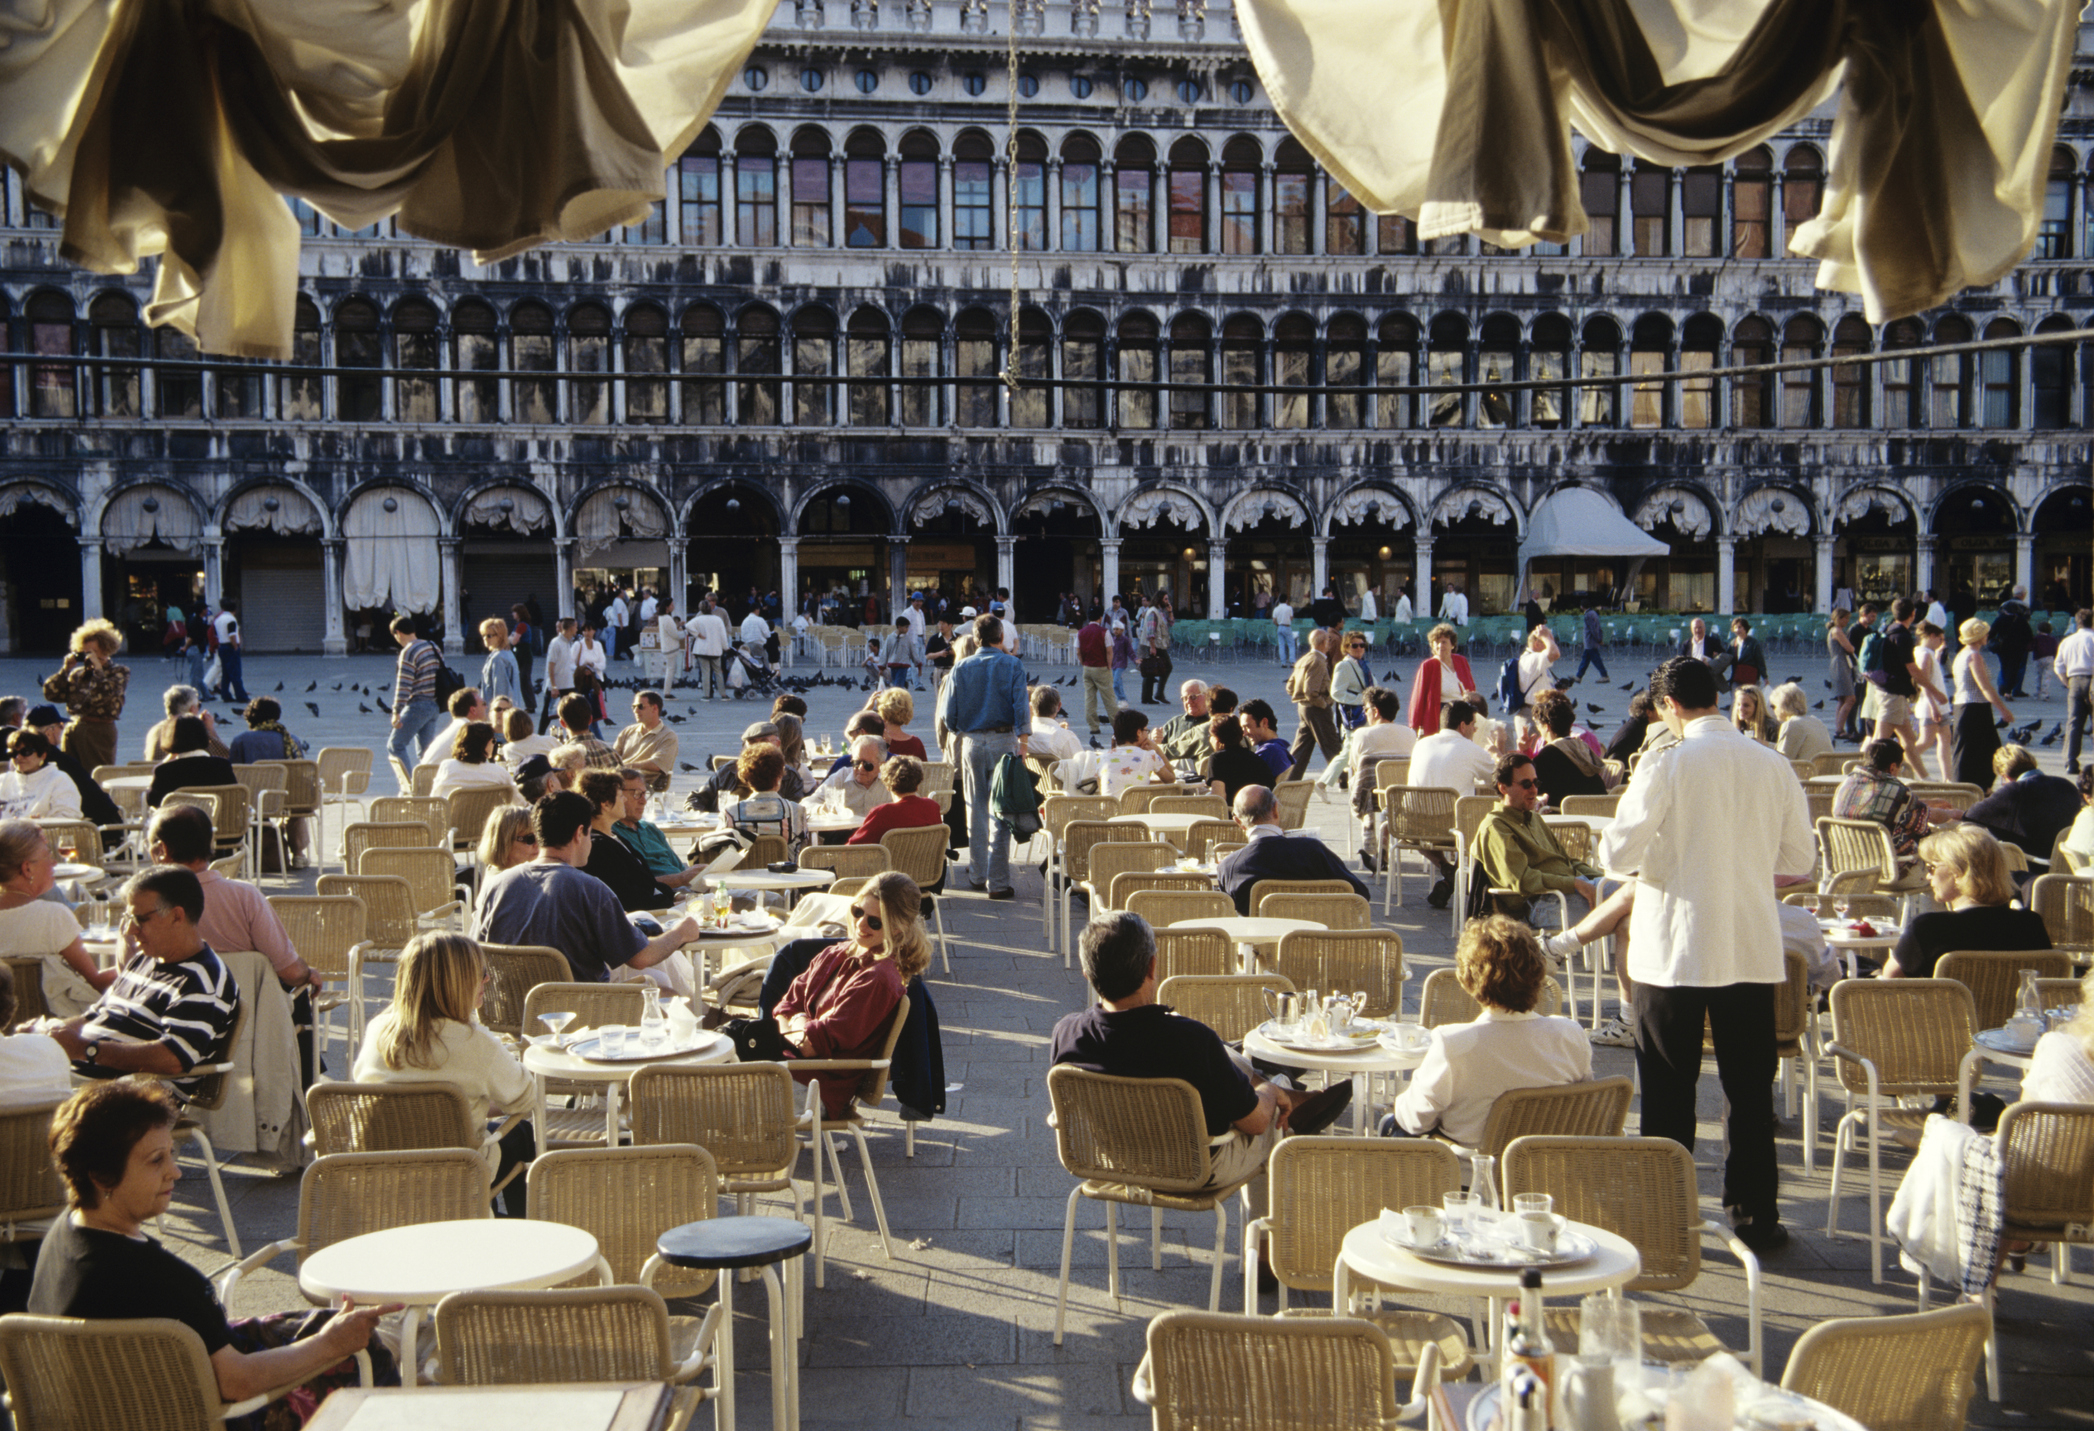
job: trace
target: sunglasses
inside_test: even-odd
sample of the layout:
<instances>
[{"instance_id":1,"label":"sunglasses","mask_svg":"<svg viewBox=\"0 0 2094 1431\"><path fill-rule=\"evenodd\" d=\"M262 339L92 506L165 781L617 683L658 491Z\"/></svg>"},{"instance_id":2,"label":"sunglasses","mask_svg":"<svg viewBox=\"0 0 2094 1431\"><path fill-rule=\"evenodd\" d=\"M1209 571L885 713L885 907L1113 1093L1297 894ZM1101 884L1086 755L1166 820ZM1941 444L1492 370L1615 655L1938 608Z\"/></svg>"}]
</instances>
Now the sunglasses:
<instances>
[{"instance_id":1,"label":"sunglasses","mask_svg":"<svg viewBox=\"0 0 2094 1431\"><path fill-rule=\"evenodd\" d=\"M519 834L513 837L512 842L534 847L538 846L538 841L534 834Z\"/></svg>"},{"instance_id":2,"label":"sunglasses","mask_svg":"<svg viewBox=\"0 0 2094 1431\"><path fill-rule=\"evenodd\" d=\"M861 907L853 906L852 911L855 918L865 923L869 929L875 932L882 932L884 927L882 918L878 914L868 911Z\"/></svg>"},{"instance_id":3,"label":"sunglasses","mask_svg":"<svg viewBox=\"0 0 2094 1431\"><path fill-rule=\"evenodd\" d=\"M1529 778L1524 780L1516 780L1508 783L1518 788L1529 789L1538 788L1538 778Z\"/></svg>"},{"instance_id":4,"label":"sunglasses","mask_svg":"<svg viewBox=\"0 0 2094 1431\"><path fill-rule=\"evenodd\" d=\"M853 768L864 771L876 771L879 767L877 762L862 760L854 760L852 764Z\"/></svg>"}]
</instances>

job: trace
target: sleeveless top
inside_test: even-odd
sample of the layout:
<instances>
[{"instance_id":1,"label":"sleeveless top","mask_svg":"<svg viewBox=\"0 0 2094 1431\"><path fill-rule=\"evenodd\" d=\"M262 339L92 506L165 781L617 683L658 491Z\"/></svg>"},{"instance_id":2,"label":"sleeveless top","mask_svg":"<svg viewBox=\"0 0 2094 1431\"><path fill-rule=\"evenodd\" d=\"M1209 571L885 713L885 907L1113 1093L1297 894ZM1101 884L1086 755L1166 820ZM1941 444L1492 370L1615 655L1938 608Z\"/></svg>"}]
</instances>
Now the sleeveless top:
<instances>
[{"instance_id":1,"label":"sleeveless top","mask_svg":"<svg viewBox=\"0 0 2094 1431\"><path fill-rule=\"evenodd\" d=\"M1957 654L1953 662L1954 684L1952 699L1954 705L1985 704L1988 700L1972 678L1970 664L1973 659L1982 659L1982 655L1967 646Z\"/></svg>"}]
</instances>

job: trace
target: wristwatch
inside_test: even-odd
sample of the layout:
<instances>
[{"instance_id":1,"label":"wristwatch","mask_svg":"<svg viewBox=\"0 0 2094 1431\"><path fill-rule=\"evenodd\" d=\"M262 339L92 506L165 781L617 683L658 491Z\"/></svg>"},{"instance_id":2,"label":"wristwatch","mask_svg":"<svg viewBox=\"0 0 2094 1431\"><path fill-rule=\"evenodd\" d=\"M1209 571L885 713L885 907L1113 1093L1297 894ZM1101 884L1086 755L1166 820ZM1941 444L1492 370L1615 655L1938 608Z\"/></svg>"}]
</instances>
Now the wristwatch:
<instances>
[{"instance_id":1,"label":"wristwatch","mask_svg":"<svg viewBox=\"0 0 2094 1431\"><path fill-rule=\"evenodd\" d=\"M88 1040L85 1045L82 1061L91 1065L99 1065L99 1052L101 1045L100 1040Z\"/></svg>"}]
</instances>

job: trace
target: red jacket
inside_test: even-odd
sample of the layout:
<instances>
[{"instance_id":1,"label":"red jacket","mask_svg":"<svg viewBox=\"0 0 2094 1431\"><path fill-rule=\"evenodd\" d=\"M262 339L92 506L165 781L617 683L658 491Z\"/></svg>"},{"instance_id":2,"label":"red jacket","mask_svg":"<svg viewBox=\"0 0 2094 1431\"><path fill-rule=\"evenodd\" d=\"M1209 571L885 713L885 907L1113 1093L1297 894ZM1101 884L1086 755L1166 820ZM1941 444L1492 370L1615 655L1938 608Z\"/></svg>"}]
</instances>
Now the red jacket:
<instances>
[{"instance_id":1,"label":"red jacket","mask_svg":"<svg viewBox=\"0 0 2094 1431\"><path fill-rule=\"evenodd\" d=\"M851 942L839 942L822 951L802 974L795 979L773 1009L772 1016L781 1022L793 1013L812 1016L802 1040L807 1057L818 1059L857 1059L877 1056L890 1018L905 990L896 963L890 957L867 962L855 958ZM857 1072L794 1073L797 1082L820 1079L824 1107L831 1118L843 1115L863 1075Z\"/></svg>"},{"instance_id":2,"label":"red jacket","mask_svg":"<svg viewBox=\"0 0 2094 1431\"><path fill-rule=\"evenodd\" d=\"M1469 665L1463 656L1455 654L1452 664L1456 680L1450 690L1446 678L1446 668L1435 658L1429 657L1421 663L1414 681L1408 722L1420 737L1437 733L1441 729L1440 709L1443 702L1459 699L1464 692L1476 689Z\"/></svg>"},{"instance_id":3,"label":"red jacket","mask_svg":"<svg viewBox=\"0 0 2094 1431\"><path fill-rule=\"evenodd\" d=\"M1079 630L1077 640L1080 664L1085 667L1100 668L1110 666L1110 648L1104 627L1094 619Z\"/></svg>"},{"instance_id":4,"label":"red jacket","mask_svg":"<svg viewBox=\"0 0 2094 1431\"><path fill-rule=\"evenodd\" d=\"M911 794L876 807L867 814L860 826L848 837L847 844L872 844L880 842L887 830L922 827L943 824L944 816L936 801L929 797Z\"/></svg>"}]
</instances>

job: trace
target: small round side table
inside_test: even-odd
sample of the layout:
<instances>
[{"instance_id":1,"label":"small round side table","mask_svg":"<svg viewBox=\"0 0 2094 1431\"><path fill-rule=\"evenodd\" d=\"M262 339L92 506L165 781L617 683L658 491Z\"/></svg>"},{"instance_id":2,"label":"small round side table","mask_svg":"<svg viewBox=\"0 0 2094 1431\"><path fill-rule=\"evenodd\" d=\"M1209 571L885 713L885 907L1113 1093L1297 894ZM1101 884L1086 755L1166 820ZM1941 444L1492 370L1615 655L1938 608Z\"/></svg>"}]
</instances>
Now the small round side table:
<instances>
[{"instance_id":1,"label":"small round side table","mask_svg":"<svg viewBox=\"0 0 2094 1431\"><path fill-rule=\"evenodd\" d=\"M791 1296L784 1291L774 1265L803 1256L812 1247L812 1230L796 1219L767 1216L733 1216L690 1222L660 1235L656 1252L666 1264L686 1268L716 1270L721 1320L717 1343L718 1423L725 1428L735 1425L732 1285L735 1271L746 1268L760 1269L767 1293L770 1318L773 1431L797 1431L799 1420L797 1373L799 1327L796 1312L798 1278Z\"/></svg>"}]
</instances>

